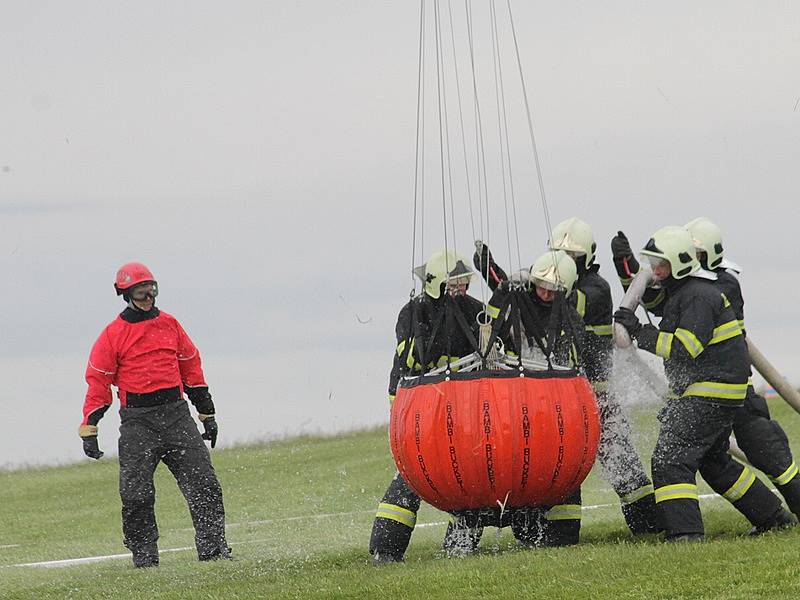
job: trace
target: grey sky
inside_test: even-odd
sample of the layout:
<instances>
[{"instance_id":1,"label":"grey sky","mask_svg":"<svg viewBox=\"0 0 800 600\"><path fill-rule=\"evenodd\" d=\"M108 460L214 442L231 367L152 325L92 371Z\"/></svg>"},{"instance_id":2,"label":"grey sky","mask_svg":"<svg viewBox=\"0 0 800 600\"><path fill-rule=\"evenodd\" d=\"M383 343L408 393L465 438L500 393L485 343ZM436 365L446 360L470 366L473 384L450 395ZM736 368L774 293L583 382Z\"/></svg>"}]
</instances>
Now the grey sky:
<instances>
[{"instance_id":1,"label":"grey sky","mask_svg":"<svg viewBox=\"0 0 800 600\"><path fill-rule=\"evenodd\" d=\"M115 268L129 260L143 260L154 270L162 288L159 304L182 321L203 352L228 439L300 430L327 430L382 421L386 415L385 392L396 312L408 296L409 282L419 4L400 2L6 2L0 21L0 270L5 278L0 313L0 374L6 382L0 404L15 426L51 440L46 459L80 456L75 435L84 388L82 377L87 352L102 327L122 308L111 287ZM640 246L659 227L707 215L723 227L729 257L743 265L748 330L780 370L798 380L798 335L793 299L799 297L797 236L800 133L800 6L792 2L517 2L513 5L552 219L578 215L594 225L604 275L612 279L607 240L620 227ZM530 261L542 250L546 237L526 146L524 119L515 114L512 155L519 154L518 199L523 262ZM425 254L441 244L437 199L429 190ZM466 203L459 199L458 246L463 254L472 252ZM499 260L507 262L502 215L491 213ZM486 2L473 0L476 27L486 27ZM14 454L14 440L0 442L5 457ZM42 414L32 427L27 402ZM463 14L463 2L452 0L453 12ZM479 77L489 78L485 63L479 63Z\"/></svg>"}]
</instances>

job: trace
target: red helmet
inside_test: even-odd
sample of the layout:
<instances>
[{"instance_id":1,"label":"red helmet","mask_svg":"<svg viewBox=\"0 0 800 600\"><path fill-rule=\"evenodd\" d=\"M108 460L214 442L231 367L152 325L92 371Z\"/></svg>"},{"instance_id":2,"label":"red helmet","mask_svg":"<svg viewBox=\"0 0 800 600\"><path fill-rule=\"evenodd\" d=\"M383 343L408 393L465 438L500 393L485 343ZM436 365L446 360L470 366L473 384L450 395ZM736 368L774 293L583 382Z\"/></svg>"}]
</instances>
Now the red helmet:
<instances>
[{"instance_id":1,"label":"red helmet","mask_svg":"<svg viewBox=\"0 0 800 600\"><path fill-rule=\"evenodd\" d=\"M130 288L144 282L155 281L154 277L150 270L145 265L135 262L127 263L121 266L117 272L114 286L118 296L121 295Z\"/></svg>"}]
</instances>

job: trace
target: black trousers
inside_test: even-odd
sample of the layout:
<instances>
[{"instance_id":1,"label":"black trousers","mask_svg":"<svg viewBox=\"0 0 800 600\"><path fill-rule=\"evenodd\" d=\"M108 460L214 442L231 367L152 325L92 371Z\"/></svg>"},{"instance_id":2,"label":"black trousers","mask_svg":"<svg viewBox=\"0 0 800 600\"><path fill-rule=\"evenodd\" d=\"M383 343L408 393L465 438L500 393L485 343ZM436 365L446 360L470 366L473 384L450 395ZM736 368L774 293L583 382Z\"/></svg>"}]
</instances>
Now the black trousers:
<instances>
[{"instance_id":1,"label":"black trousers","mask_svg":"<svg viewBox=\"0 0 800 600\"><path fill-rule=\"evenodd\" d=\"M655 532L658 528L652 483L633 444L631 428L626 414L615 397L607 392L601 391L596 393L598 404L601 428L597 456L605 478L620 498L623 514L632 533L637 534Z\"/></svg>"},{"instance_id":2,"label":"black trousers","mask_svg":"<svg viewBox=\"0 0 800 600\"><path fill-rule=\"evenodd\" d=\"M125 407L120 410L121 421L119 442L120 486L124 543L136 556L157 554L158 531L154 512L155 492L153 477L158 463L163 461L175 478L179 487L187 502L195 529L195 540L199 558L204 559L228 552L224 528L224 512L222 490L212 465L209 453L192 418L186 401L182 400L158 406L142 408Z\"/></svg>"},{"instance_id":3,"label":"black trousers","mask_svg":"<svg viewBox=\"0 0 800 600\"><path fill-rule=\"evenodd\" d=\"M411 538L416 522L416 517L420 506L421 500L408 485L400 474L396 473L380 502L371 533L369 548L370 554L395 560L402 560Z\"/></svg>"},{"instance_id":4,"label":"black trousers","mask_svg":"<svg viewBox=\"0 0 800 600\"><path fill-rule=\"evenodd\" d=\"M652 459L652 471L656 500L663 528L669 536L704 533L695 477L698 471L714 491L726 498L754 525L761 526L771 522L782 509L780 501L748 468L733 460L727 452L734 420L741 404L722 399L716 402L696 397L683 397L669 401L659 414L661 428Z\"/></svg>"},{"instance_id":5,"label":"black trousers","mask_svg":"<svg viewBox=\"0 0 800 600\"><path fill-rule=\"evenodd\" d=\"M786 434L778 423L770 418L769 409L765 399L756 393L753 387L749 386L744 405L734 418L733 431L739 446L744 452L751 464L764 473L770 478L784 497L790 510L800 516L800 476L792 455Z\"/></svg>"}]
</instances>

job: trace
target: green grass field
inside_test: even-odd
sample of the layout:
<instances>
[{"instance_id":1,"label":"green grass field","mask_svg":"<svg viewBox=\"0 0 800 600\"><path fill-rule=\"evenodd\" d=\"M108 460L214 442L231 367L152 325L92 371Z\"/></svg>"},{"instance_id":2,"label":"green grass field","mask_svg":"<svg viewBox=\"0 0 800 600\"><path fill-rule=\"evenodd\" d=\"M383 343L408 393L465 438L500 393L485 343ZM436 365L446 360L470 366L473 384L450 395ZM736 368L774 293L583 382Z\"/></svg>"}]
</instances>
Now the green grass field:
<instances>
[{"instance_id":1,"label":"green grass field","mask_svg":"<svg viewBox=\"0 0 800 600\"><path fill-rule=\"evenodd\" d=\"M88 461L67 467L0 472L0 598L561 598L792 598L800 595L800 529L755 538L742 537L749 525L725 502L715 498L701 501L709 540L701 544L671 546L654 539L634 540L628 535L614 495L595 471L584 485L584 505L612 504L584 511L581 546L563 549L523 550L516 548L509 530L486 529L479 554L465 559L445 559L440 550L445 514L423 506L405 563L378 568L370 566L367 546L374 510L394 471L384 428L329 438L304 438L214 452L214 461L224 488L230 541L236 560L199 564L193 549L193 531L185 504L167 470L160 466L157 475L157 513L160 529L161 567L135 571L128 558L50 568L14 565L74 558L122 554L116 460ZM779 401L771 407L795 443L800 437L800 418ZM638 426L654 428L652 412L636 414ZM649 458L653 435L640 439L643 454Z\"/></svg>"}]
</instances>

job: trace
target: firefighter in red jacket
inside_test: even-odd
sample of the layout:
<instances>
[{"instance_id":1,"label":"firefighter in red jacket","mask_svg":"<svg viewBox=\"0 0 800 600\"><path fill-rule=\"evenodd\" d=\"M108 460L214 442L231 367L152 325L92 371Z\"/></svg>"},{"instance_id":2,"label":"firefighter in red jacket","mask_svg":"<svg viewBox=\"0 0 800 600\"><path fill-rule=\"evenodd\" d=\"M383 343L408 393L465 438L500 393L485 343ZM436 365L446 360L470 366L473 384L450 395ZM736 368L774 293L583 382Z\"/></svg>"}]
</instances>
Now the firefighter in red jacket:
<instances>
[{"instance_id":1,"label":"firefighter in red jacket","mask_svg":"<svg viewBox=\"0 0 800 600\"><path fill-rule=\"evenodd\" d=\"M230 551L225 539L222 491L203 440L209 440L213 449L218 435L214 404L205 381L197 348L175 318L155 307L158 286L150 270L140 263L127 263L117 271L115 288L129 306L104 329L92 348L85 375L88 386L79 433L87 456L98 460L102 455L97 442L98 423L112 403L111 385L117 387L121 419L119 445L120 489L124 543L131 551L135 567L158 566L158 532L154 511L155 492L153 476L158 463L163 461L174 476L188 504L196 534L195 539L199 560L210 560L230 557ZM205 430L201 437L183 396L184 391L195 406Z\"/></svg>"}]
</instances>

